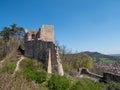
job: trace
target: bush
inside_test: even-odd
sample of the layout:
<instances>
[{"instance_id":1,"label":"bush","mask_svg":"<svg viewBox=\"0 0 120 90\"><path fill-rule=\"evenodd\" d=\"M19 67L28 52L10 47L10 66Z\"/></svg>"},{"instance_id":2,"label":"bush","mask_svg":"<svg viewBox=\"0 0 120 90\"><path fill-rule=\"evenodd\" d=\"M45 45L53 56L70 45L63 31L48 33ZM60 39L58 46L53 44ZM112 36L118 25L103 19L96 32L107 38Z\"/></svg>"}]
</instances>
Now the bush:
<instances>
[{"instance_id":1,"label":"bush","mask_svg":"<svg viewBox=\"0 0 120 90\"><path fill-rule=\"evenodd\" d=\"M72 76L76 75L75 74L75 69L67 63L63 62L62 64L65 72L66 73Z\"/></svg>"},{"instance_id":2,"label":"bush","mask_svg":"<svg viewBox=\"0 0 120 90\"><path fill-rule=\"evenodd\" d=\"M16 66L16 62L10 62L8 61L4 63L4 65L0 70L0 72L6 72L10 74L13 74L14 70Z\"/></svg>"},{"instance_id":3,"label":"bush","mask_svg":"<svg viewBox=\"0 0 120 90\"><path fill-rule=\"evenodd\" d=\"M114 83L110 85L107 87L107 90L120 90L120 84L116 84Z\"/></svg>"},{"instance_id":4,"label":"bush","mask_svg":"<svg viewBox=\"0 0 120 90\"><path fill-rule=\"evenodd\" d=\"M0 55L0 62L4 57L4 55Z\"/></svg>"},{"instance_id":5,"label":"bush","mask_svg":"<svg viewBox=\"0 0 120 90\"><path fill-rule=\"evenodd\" d=\"M37 83L41 83L45 81L46 81L47 77L47 73L43 71L39 72L38 71L33 69L34 70L26 69L24 72L24 76L25 76L27 80L31 81L35 81Z\"/></svg>"},{"instance_id":6,"label":"bush","mask_svg":"<svg viewBox=\"0 0 120 90\"><path fill-rule=\"evenodd\" d=\"M105 88L105 85L103 85L88 79L81 79L74 84L73 85L70 89L71 90L105 90L106 86Z\"/></svg>"},{"instance_id":7,"label":"bush","mask_svg":"<svg viewBox=\"0 0 120 90\"><path fill-rule=\"evenodd\" d=\"M68 78L64 76L54 75L53 75L48 82L48 88L51 90L65 90L69 88L71 84L71 82L72 81L68 80Z\"/></svg>"},{"instance_id":8,"label":"bush","mask_svg":"<svg viewBox=\"0 0 120 90\"><path fill-rule=\"evenodd\" d=\"M34 60L28 58L28 59L23 60L20 64L20 67L24 68L23 69L23 70L26 69L33 69L34 67L33 68Z\"/></svg>"},{"instance_id":9,"label":"bush","mask_svg":"<svg viewBox=\"0 0 120 90\"><path fill-rule=\"evenodd\" d=\"M39 85L39 90L49 90L47 84L47 82L45 82Z\"/></svg>"},{"instance_id":10,"label":"bush","mask_svg":"<svg viewBox=\"0 0 120 90\"><path fill-rule=\"evenodd\" d=\"M90 56L83 52L82 52L77 56L79 57L76 57L75 67L78 68L84 68L93 69L93 60Z\"/></svg>"},{"instance_id":11,"label":"bush","mask_svg":"<svg viewBox=\"0 0 120 90\"><path fill-rule=\"evenodd\" d=\"M20 65L20 66L23 70L26 69L30 69L43 70L44 65L43 64L43 63L34 59L26 58L28 59L23 60Z\"/></svg>"},{"instance_id":12,"label":"bush","mask_svg":"<svg viewBox=\"0 0 120 90\"><path fill-rule=\"evenodd\" d=\"M37 83L41 83L45 81L46 81L47 75L47 74L44 70L43 72L41 68L43 68L41 66L42 64L36 60L32 59L28 59L30 58L26 59L23 61L22 61L20 65L22 69L23 73L23 74L26 78L27 80L31 81L35 81Z\"/></svg>"}]
</instances>

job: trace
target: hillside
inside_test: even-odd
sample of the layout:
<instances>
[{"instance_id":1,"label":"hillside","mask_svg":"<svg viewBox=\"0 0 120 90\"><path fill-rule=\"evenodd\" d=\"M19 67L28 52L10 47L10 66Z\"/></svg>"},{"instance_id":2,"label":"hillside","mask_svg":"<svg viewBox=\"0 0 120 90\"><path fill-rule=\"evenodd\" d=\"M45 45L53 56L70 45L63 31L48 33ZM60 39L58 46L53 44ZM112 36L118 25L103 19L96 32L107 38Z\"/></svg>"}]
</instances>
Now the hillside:
<instances>
[{"instance_id":1,"label":"hillside","mask_svg":"<svg viewBox=\"0 0 120 90\"><path fill-rule=\"evenodd\" d=\"M85 88L88 90L103 90L101 89L106 88L106 85L103 85L104 87L101 86L102 84L94 82L94 81L87 79L80 79L74 78L69 76L69 78L67 75L63 76L55 75L51 74L47 74L45 70L43 69L44 65L39 61L38 61L34 59L26 58L20 62L19 70L17 70L13 77L13 74L17 64L18 60L13 60L5 61L0 69L0 85L0 90L84 90ZM96 84L95 85L95 86L92 85ZM81 85L81 87L78 86ZM87 88L86 87L87 84Z\"/></svg>"},{"instance_id":2,"label":"hillside","mask_svg":"<svg viewBox=\"0 0 120 90\"><path fill-rule=\"evenodd\" d=\"M99 62L109 64L113 64L120 63L120 57L118 56L114 56L106 55L96 52L90 52L86 51L87 52L84 52L93 58L95 62Z\"/></svg>"},{"instance_id":3,"label":"hillside","mask_svg":"<svg viewBox=\"0 0 120 90\"><path fill-rule=\"evenodd\" d=\"M116 56L105 55L97 52L83 52L86 54L90 56L91 58L92 56L93 63L93 67L94 67L91 71L94 73L101 75L103 75L104 72L108 72L115 73L120 75L120 67L119 69L120 65L120 57ZM76 60L79 59L80 53L76 53L72 54L68 53L69 54L66 54L63 56L62 57L63 66L65 71L71 75L73 75L73 77L76 73L77 68L76 67Z\"/></svg>"},{"instance_id":4,"label":"hillside","mask_svg":"<svg viewBox=\"0 0 120 90\"><path fill-rule=\"evenodd\" d=\"M65 70L65 75L63 76L56 75L52 74L48 74L45 69L44 67L44 63L41 62L34 59L28 58L27 57L22 58L19 50L12 54L10 58L4 60L4 61L0 66L0 85L0 90L111 90L107 88L111 88L115 89L115 88L119 90L119 85L115 84L114 83L112 88L111 85L108 85L103 83L95 82L89 79L85 78L80 78L76 77L77 71L75 75L74 71L73 73L72 70L75 71L76 71L76 68L73 69L73 68L69 63L72 63L77 56L76 54L72 54L66 55L66 58L68 63L65 62L63 62L64 72ZM17 70L16 68L19 61L19 67ZM68 62L71 60L72 60L72 62ZM23 59L22 61L21 58ZM78 55L79 57L79 54ZM16 57L18 58L15 58Z\"/></svg>"},{"instance_id":5,"label":"hillside","mask_svg":"<svg viewBox=\"0 0 120 90\"><path fill-rule=\"evenodd\" d=\"M120 58L120 54L108 54L111 56L119 56Z\"/></svg>"},{"instance_id":6,"label":"hillside","mask_svg":"<svg viewBox=\"0 0 120 90\"><path fill-rule=\"evenodd\" d=\"M62 76L51 74L47 74L45 70L43 69L44 65L41 62L34 59L27 58L23 58L25 59L21 61L19 70L18 70L14 76L12 76L14 72L16 65L18 61L19 60L13 60L5 61L3 65L4 66L0 68L0 86L0 90L106 90L107 88L111 88L115 89L115 88L119 90L120 86L119 88L118 85L112 85L115 87L111 87L105 84L92 81L92 80L85 78L80 78L69 76L68 75Z\"/></svg>"}]
</instances>

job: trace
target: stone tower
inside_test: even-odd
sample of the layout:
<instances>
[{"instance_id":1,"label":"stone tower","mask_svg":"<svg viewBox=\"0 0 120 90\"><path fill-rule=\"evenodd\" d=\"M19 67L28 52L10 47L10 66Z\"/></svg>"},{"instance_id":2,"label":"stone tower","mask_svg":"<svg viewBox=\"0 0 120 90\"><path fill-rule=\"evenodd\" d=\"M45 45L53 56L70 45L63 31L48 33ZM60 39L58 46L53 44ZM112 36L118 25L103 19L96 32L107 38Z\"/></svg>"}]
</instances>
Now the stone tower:
<instances>
[{"instance_id":1,"label":"stone tower","mask_svg":"<svg viewBox=\"0 0 120 90\"><path fill-rule=\"evenodd\" d=\"M40 38L42 41L46 41L50 42L50 41L54 43L54 26L50 25L43 25L40 30Z\"/></svg>"},{"instance_id":2,"label":"stone tower","mask_svg":"<svg viewBox=\"0 0 120 90\"><path fill-rule=\"evenodd\" d=\"M36 39L48 42L53 42L54 44L54 26L52 25L42 25L42 26L38 31L36 30L25 30L26 33L25 40L28 41Z\"/></svg>"},{"instance_id":3,"label":"stone tower","mask_svg":"<svg viewBox=\"0 0 120 90\"><path fill-rule=\"evenodd\" d=\"M26 30L25 33L26 31L25 42L25 56L37 59L43 62L44 62L46 69L48 73L55 73L60 75L64 75L63 68L62 69L62 64L60 62L59 50L57 45L55 45L54 40L54 26L50 25L44 25L37 31L30 30L32 31L30 31Z\"/></svg>"}]
</instances>

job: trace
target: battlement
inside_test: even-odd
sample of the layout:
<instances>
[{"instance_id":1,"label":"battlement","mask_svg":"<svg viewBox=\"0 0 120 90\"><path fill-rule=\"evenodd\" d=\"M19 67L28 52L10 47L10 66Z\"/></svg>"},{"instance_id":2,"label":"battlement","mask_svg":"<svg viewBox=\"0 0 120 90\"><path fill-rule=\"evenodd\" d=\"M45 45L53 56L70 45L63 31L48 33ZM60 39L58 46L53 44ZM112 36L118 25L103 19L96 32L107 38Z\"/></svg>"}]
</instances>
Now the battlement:
<instances>
[{"instance_id":1,"label":"battlement","mask_svg":"<svg viewBox=\"0 0 120 90\"><path fill-rule=\"evenodd\" d=\"M52 25L42 25L42 27L38 30L25 30L26 35L25 36L25 41L29 41L37 39L38 40L40 40L48 42L53 42L54 44L54 26Z\"/></svg>"}]
</instances>

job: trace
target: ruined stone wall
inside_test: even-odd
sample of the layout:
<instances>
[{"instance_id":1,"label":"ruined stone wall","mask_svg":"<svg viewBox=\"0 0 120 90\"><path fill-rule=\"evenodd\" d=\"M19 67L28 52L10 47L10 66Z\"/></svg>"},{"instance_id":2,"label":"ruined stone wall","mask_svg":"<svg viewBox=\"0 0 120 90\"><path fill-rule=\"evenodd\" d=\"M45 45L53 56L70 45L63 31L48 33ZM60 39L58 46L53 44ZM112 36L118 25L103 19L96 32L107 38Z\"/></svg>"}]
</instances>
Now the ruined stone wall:
<instances>
[{"instance_id":1,"label":"ruined stone wall","mask_svg":"<svg viewBox=\"0 0 120 90\"><path fill-rule=\"evenodd\" d=\"M84 69L80 69L80 74L85 74L91 77L99 79L102 79L102 76L91 72L87 69L82 68Z\"/></svg>"},{"instance_id":2,"label":"ruined stone wall","mask_svg":"<svg viewBox=\"0 0 120 90\"><path fill-rule=\"evenodd\" d=\"M87 69L81 69L83 68L79 69L79 73L80 75L85 74L91 77L96 78L104 82L109 83L113 82L120 83L120 75L116 75L111 73L103 73L103 76L95 74L96 73L92 73Z\"/></svg>"},{"instance_id":3,"label":"ruined stone wall","mask_svg":"<svg viewBox=\"0 0 120 90\"><path fill-rule=\"evenodd\" d=\"M103 79L104 81L109 83L109 82L113 81L117 83L120 83L120 75L116 75L111 73L103 73Z\"/></svg>"},{"instance_id":4,"label":"ruined stone wall","mask_svg":"<svg viewBox=\"0 0 120 90\"><path fill-rule=\"evenodd\" d=\"M62 69L62 64L60 62L59 52L58 48L54 43L54 26L50 25L42 25L42 27L37 31L26 31L25 44L25 56L27 57L34 58L41 61L45 64L46 69L48 72L49 73L55 73L60 75L64 75L63 68Z\"/></svg>"},{"instance_id":5,"label":"ruined stone wall","mask_svg":"<svg viewBox=\"0 0 120 90\"><path fill-rule=\"evenodd\" d=\"M46 42L39 40L33 40L25 42L25 56L27 57L34 58L41 61L45 64L46 68L47 71L48 63L49 53L49 49L51 49L51 59L52 73L58 73L58 67L56 53L56 47L54 43L50 42Z\"/></svg>"},{"instance_id":6,"label":"ruined stone wall","mask_svg":"<svg viewBox=\"0 0 120 90\"><path fill-rule=\"evenodd\" d=\"M54 26L50 25L42 25L42 27L38 30L25 30L26 35L25 36L25 41L35 40L36 39L48 42L53 42L54 44Z\"/></svg>"},{"instance_id":7,"label":"ruined stone wall","mask_svg":"<svg viewBox=\"0 0 120 90\"><path fill-rule=\"evenodd\" d=\"M40 39L43 41L50 41L54 43L54 26L50 25L43 25L40 30Z\"/></svg>"}]
</instances>

